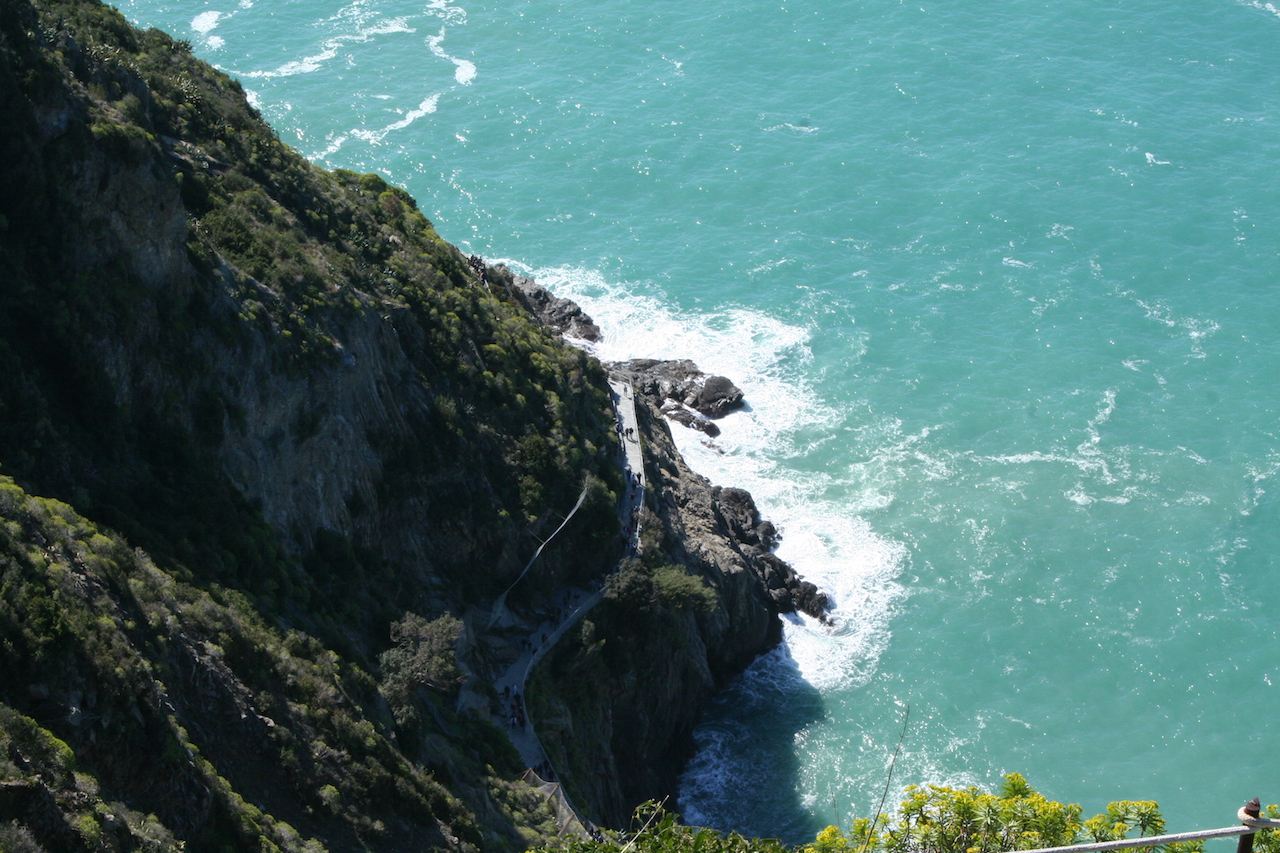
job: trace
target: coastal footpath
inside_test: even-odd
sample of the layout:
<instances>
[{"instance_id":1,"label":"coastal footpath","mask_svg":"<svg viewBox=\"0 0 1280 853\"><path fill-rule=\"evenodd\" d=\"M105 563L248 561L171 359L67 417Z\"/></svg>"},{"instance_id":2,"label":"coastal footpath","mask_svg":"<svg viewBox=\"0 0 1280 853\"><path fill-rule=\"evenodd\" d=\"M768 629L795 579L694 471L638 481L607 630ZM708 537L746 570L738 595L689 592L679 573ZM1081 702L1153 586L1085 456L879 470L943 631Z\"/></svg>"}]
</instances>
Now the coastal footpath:
<instances>
[{"instance_id":1,"label":"coastal footpath","mask_svg":"<svg viewBox=\"0 0 1280 853\"><path fill-rule=\"evenodd\" d=\"M743 491L715 487L688 469L670 441L667 398L637 379L635 442L646 489L633 514L607 368L558 337L565 329L537 306L570 310L502 270L472 263L438 235L410 196L377 176L319 170L280 142L245 100L239 84L191 56L190 46L155 30L141 32L96 0L13 0L0 14L0 546L0 841L34 850L519 850L555 837L560 825L502 724L508 705L499 679L524 652L532 630L562 610L567 589L599 589L601 600L553 645L531 675L523 701L573 803L599 826L623 826L638 802L672 794L702 703L780 637L779 613L798 606L820 613L821 601L771 552L774 533Z\"/></svg>"}]
</instances>

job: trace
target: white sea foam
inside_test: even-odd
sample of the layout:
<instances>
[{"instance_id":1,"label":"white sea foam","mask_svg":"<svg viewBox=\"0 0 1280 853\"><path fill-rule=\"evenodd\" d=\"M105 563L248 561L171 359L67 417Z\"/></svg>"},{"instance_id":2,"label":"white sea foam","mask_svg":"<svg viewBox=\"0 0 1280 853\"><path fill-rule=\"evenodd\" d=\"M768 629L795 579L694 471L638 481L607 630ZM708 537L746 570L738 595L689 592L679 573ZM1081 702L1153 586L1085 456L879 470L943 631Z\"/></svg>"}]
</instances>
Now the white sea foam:
<instances>
[{"instance_id":1,"label":"white sea foam","mask_svg":"<svg viewBox=\"0 0 1280 853\"><path fill-rule=\"evenodd\" d=\"M427 4L427 9L439 17L447 24L460 25L466 22L467 12L461 7L453 5L447 0L431 0Z\"/></svg>"},{"instance_id":2,"label":"white sea foam","mask_svg":"<svg viewBox=\"0 0 1280 853\"><path fill-rule=\"evenodd\" d=\"M1265 11L1277 17L1280 17L1280 7L1273 3L1269 2L1259 2L1259 0L1251 0L1243 5L1263 11Z\"/></svg>"},{"instance_id":3,"label":"white sea foam","mask_svg":"<svg viewBox=\"0 0 1280 853\"><path fill-rule=\"evenodd\" d=\"M364 129L354 130L351 135L374 144L382 142L385 137L394 132L405 128L417 120L436 111L441 93L435 93L424 99L416 108L405 113L402 118L378 130L373 131ZM337 147L331 146L333 151Z\"/></svg>"},{"instance_id":4,"label":"white sea foam","mask_svg":"<svg viewBox=\"0 0 1280 853\"><path fill-rule=\"evenodd\" d=\"M322 150L312 154L309 159L316 160L324 160L331 156L338 151L349 138L348 134L337 134L329 137L327 147Z\"/></svg>"},{"instance_id":5,"label":"white sea foam","mask_svg":"<svg viewBox=\"0 0 1280 853\"><path fill-rule=\"evenodd\" d=\"M1128 291L1121 294L1129 297L1146 312L1147 317L1167 327L1184 331L1191 342L1191 357L1201 359L1207 357L1202 345L1205 339L1221 329L1220 325L1216 321L1191 317L1180 318L1174 316L1168 305L1161 301L1149 302Z\"/></svg>"},{"instance_id":6,"label":"white sea foam","mask_svg":"<svg viewBox=\"0 0 1280 853\"><path fill-rule=\"evenodd\" d=\"M867 523L837 507L825 506L819 501L808 501L765 511L784 527L784 537L777 554L792 564L802 576L823 588L832 599L834 627L826 627L807 617L787 623L786 634L791 654L806 681L823 691L862 686L869 681L889 640L889 620L905 593L895 580L905 560L905 547L876 535Z\"/></svg>"},{"instance_id":7,"label":"white sea foam","mask_svg":"<svg viewBox=\"0 0 1280 853\"><path fill-rule=\"evenodd\" d=\"M216 28L223 13L219 11L210 10L199 14L194 17L191 24L192 29L196 32L202 35L206 35Z\"/></svg>"},{"instance_id":8,"label":"white sea foam","mask_svg":"<svg viewBox=\"0 0 1280 853\"><path fill-rule=\"evenodd\" d=\"M408 17L388 17L379 15L368 3L358 0L344 8L327 22L345 30L323 41L319 52L285 63L273 70L248 72L245 76L266 78L285 77L319 71L338 56L347 52L346 47L370 42L385 36L416 31ZM329 134L324 148L312 154L313 159L329 159L351 140L356 139L371 145L379 145L390 135L406 128L418 120L437 111L443 92L436 91L423 98L416 107L394 109L400 117L380 128L360 127L343 132ZM473 62L450 55L441 48L449 26L466 23L466 11L443 0L434 0L427 5L427 12L444 22L436 34L427 38L426 43L432 54L454 64L454 80L457 85L471 85L478 72ZM368 97L380 100L390 100L390 95L376 94Z\"/></svg>"},{"instance_id":9,"label":"white sea foam","mask_svg":"<svg viewBox=\"0 0 1280 853\"><path fill-rule=\"evenodd\" d=\"M1104 392L1103 399L1097 412L1094 417L1088 421L1087 428L1089 439L1086 445L1091 447L1101 442L1099 427L1109 421L1111 414L1115 411L1116 403L1116 393L1114 389L1108 389ZM1082 450L1087 446L1080 445Z\"/></svg>"},{"instance_id":10,"label":"white sea foam","mask_svg":"<svg viewBox=\"0 0 1280 853\"><path fill-rule=\"evenodd\" d=\"M749 276L755 276L759 274L772 271L778 268L793 263L796 259L787 257L767 261L746 271Z\"/></svg>"},{"instance_id":11,"label":"white sea foam","mask_svg":"<svg viewBox=\"0 0 1280 853\"><path fill-rule=\"evenodd\" d=\"M192 30L197 33L208 48L215 50L219 49L225 45L225 41L222 37L212 34L220 22L230 16L219 11L210 10L199 14L194 17L191 23Z\"/></svg>"},{"instance_id":12,"label":"white sea foam","mask_svg":"<svg viewBox=\"0 0 1280 853\"><path fill-rule=\"evenodd\" d=\"M339 42L332 41L326 43L322 51L300 59L287 62L270 71L257 71L245 72L243 76L269 79L277 77L285 77L318 71L327 62L336 56Z\"/></svg>"},{"instance_id":13,"label":"white sea foam","mask_svg":"<svg viewBox=\"0 0 1280 853\"><path fill-rule=\"evenodd\" d=\"M888 620L904 593L895 579L905 559L905 547L876 534L849 504L857 502L862 489L833 489L832 474L803 474L776 461L794 450L793 439L799 429L834 429L842 414L818 398L803 376L810 358L808 330L747 308L726 308L710 313L680 311L658 294L638 294L589 270L561 267L532 270L533 277L557 294L577 301L602 329L604 340L589 347L603 360L690 358L705 371L725 375L742 388L749 407L719 420L721 435L711 443L696 431L673 425L675 441L691 466L716 483L745 487L752 493L763 514L783 533L778 554L830 595L835 605L833 627L801 616L787 623L785 631L790 653L784 663L821 690L866 683L889 639ZM833 492L854 494L837 502L824 496ZM911 445L919 436L900 439Z\"/></svg>"},{"instance_id":14,"label":"white sea foam","mask_svg":"<svg viewBox=\"0 0 1280 853\"><path fill-rule=\"evenodd\" d=\"M454 57L445 52L441 46L445 37L446 29L442 27L438 34L429 38L427 44L433 54L454 64L455 68L454 76L456 81L459 85L469 85L476 78L476 65L468 60Z\"/></svg>"},{"instance_id":15,"label":"white sea foam","mask_svg":"<svg viewBox=\"0 0 1280 853\"><path fill-rule=\"evenodd\" d=\"M797 124L789 122L783 122L783 123L763 128L763 132L769 132L786 131L797 134L807 134L817 132L820 128L816 126L805 124Z\"/></svg>"},{"instance_id":16,"label":"white sea foam","mask_svg":"<svg viewBox=\"0 0 1280 853\"><path fill-rule=\"evenodd\" d=\"M272 70L261 70L242 72L242 76L268 79L313 73L320 70L328 63L337 57L344 45L370 42L381 36L414 32L404 17L377 20L371 23L362 18L356 17L356 30L333 36L320 42L320 51L296 60L286 62ZM351 17L352 6L337 15L334 20L344 20Z\"/></svg>"}]
</instances>

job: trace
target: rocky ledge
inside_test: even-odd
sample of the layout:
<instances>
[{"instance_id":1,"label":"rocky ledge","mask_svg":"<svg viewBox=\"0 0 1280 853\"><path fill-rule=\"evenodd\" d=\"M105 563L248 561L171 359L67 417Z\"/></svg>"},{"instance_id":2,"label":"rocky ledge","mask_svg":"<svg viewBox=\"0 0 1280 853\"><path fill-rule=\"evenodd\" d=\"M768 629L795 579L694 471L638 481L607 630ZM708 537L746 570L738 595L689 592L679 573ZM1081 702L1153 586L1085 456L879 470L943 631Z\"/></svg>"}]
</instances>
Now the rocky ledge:
<instances>
[{"instance_id":1,"label":"rocky ledge","mask_svg":"<svg viewBox=\"0 0 1280 853\"><path fill-rule=\"evenodd\" d=\"M755 572L760 576L779 611L783 613L802 612L827 624L830 600L815 584L802 579L790 565L772 553L780 536L771 521L762 520L750 493L742 489L715 486L712 491L716 513Z\"/></svg>"}]
</instances>

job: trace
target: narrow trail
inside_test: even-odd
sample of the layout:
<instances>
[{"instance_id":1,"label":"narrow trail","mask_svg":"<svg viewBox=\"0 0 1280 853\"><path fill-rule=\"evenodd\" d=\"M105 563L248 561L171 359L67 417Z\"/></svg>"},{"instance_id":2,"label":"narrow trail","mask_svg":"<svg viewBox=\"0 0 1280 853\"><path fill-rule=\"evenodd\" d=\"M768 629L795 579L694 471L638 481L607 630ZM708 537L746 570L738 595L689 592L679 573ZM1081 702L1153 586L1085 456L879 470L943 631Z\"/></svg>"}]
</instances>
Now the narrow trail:
<instances>
[{"instance_id":1,"label":"narrow trail","mask_svg":"<svg viewBox=\"0 0 1280 853\"><path fill-rule=\"evenodd\" d=\"M589 611L603 599L603 579L595 589L567 588L561 590L554 617L535 625L522 644L520 654L494 680L494 685L503 701L504 717L493 721L505 731L531 773L526 775L526 780L542 789L547 796L555 801L559 811L566 813L561 832L594 835L598 832L572 805L556 781L558 776L538 738L523 702L526 681L534 665ZM619 503L619 522L626 535L628 554L638 547L638 515L645 496L644 473L633 387L628 383L611 377L610 385L623 457L620 461L627 484L626 491ZM504 604L497 603L490 627L503 617Z\"/></svg>"}]
</instances>

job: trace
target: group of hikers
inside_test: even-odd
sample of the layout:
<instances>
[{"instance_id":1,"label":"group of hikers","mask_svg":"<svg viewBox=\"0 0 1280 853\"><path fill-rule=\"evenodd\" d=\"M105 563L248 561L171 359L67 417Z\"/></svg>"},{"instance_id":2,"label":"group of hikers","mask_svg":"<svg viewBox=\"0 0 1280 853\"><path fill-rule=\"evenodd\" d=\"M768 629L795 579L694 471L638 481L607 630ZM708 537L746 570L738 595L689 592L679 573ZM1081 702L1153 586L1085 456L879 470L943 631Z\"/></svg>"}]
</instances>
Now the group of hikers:
<instances>
[{"instance_id":1,"label":"group of hikers","mask_svg":"<svg viewBox=\"0 0 1280 853\"><path fill-rule=\"evenodd\" d=\"M510 711L509 724L512 729L524 729L526 724L525 708L522 694L508 685L503 690L504 701L508 702Z\"/></svg>"},{"instance_id":2,"label":"group of hikers","mask_svg":"<svg viewBox=\"0 0 1280 853\"><path fill-rule=\"evenodd\" d=\"M625 537L629 545L630 545L637 530L639 512L640 506L637 504L632 506L629 516L629 520L625 529Z\"/></svg>"},{"instance_id":3,"label":"group of hikers","mask_svg":"<svg viewBox=\"0 0 1280 853\"><path fill-rule=\"evenodd\" d=\"M468 264L479 277L481 284L487 284L487 266L482 258L473 254L468 257Z\"/></svg>"}]
</instances>

